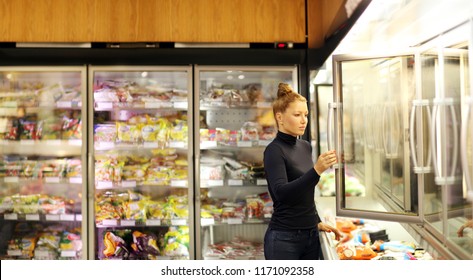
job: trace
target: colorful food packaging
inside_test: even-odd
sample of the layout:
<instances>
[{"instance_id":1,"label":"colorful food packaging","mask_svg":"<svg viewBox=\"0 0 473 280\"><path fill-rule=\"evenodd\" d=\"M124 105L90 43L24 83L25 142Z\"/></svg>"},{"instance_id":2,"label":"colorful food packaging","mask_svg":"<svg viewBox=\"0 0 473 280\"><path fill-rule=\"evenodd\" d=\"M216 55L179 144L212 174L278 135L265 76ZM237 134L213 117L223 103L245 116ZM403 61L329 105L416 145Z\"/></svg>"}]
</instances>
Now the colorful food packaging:
<instances>
[{"instance_id":1,"label":"colorful food packaging","mask_svg":"<svg viewBox=\"0 0 473 280\"><path fill-rule=\"evenodd\" d=\"M121 258L125 259L129 254L125 241L119 236L114 234L113 232L107 231L104 235L103 239L103 243L105 247L103 251L102 252L105 257L110 258L110 257Z\"/></svg>"},{"instance_id":2,"label":"colorful food packaging","mask_svg":"<svg viewBox=\"0 0 473 280\"><path fill-rule=\"evenodd\" d=\"M246 199L246 216L247 220L263 220L264 218L264 205L263 201L260 197L256 195L251 195L253 196L247 196Z\"/></svg>"},{"instance_id":3,"label":"colorful food packaging","mask_svg":"<svg viewBox=\"0 0 473 280\"><path fill-rule=\"evenodd\" d=\"M115 124L97 124L94 129L94 141L97 142L110 142L114 143L116 141L117 135L117 128Z\"/></svg>"},{"instance_id":4,"label":"colorful food packaging","mask_svg":"<svg viewBox=\"0 0 473 280\"><path fill-rule=\"evenodd\" d=\"M133 231L132 235L133 239L133 243L131 245L132 250L136 255L146 257L146 259L156 259L156 257L160 255L160 250L157 243L158 243L157 236L152 233L143 233L139 231Z\"/></svg>"}]
</instances>

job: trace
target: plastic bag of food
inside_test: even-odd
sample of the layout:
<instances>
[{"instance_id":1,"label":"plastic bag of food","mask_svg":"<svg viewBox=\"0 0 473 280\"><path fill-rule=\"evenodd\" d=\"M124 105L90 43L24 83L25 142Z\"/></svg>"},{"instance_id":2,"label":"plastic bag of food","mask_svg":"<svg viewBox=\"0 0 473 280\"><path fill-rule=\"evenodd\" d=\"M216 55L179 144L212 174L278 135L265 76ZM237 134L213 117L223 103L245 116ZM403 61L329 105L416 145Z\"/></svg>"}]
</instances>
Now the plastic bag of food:
<instances>
[{"instance_id":1,"label":"plastic bag of food","mask_svg":"<svg viewBox=\"0 0 473 280\"><path fill-rule=\"evenodd\" d=\"M160 255L160 252L157 241L158 241L156 235L152 233L143 233L139 231L134 231L132 234L133 238L133 242L131 245L131 247L134 253L140 256L148 256L149 259L151 254L151 258Z\"/></svg>"}]
</instances>

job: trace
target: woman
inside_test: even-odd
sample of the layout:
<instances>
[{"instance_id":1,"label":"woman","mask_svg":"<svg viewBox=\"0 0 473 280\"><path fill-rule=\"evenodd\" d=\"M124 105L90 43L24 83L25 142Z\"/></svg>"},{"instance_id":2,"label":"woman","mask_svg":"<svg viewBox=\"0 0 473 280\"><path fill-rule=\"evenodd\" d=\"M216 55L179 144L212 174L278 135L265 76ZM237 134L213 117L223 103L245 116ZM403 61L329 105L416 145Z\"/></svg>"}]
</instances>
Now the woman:
<instances>
[{"instance_id":1,"label":"woman","mask_svg":"<svg viewBox=\"0 0 473 280\"><path fill-rule=\"evenodd\" d=\"M321 154L314 166L311 156L311 145L306 141L297 137L303 135L308 122L308 114L307 99L292 90L287 84L280 83L278 90L277 99L273 104L273 112L278 130L277 136L266 148L264 152L264 165L270 194L273 201L274 212L264 238L264 251L266 259L298 259L309 260L320 259L320 244L318 231L333 232L338 241L341 233L335 228L322 222L317 212L314 200L314 191L322 173L331 166L337 162L336 153L332 151Z\"/></svg>"}]
</instances>

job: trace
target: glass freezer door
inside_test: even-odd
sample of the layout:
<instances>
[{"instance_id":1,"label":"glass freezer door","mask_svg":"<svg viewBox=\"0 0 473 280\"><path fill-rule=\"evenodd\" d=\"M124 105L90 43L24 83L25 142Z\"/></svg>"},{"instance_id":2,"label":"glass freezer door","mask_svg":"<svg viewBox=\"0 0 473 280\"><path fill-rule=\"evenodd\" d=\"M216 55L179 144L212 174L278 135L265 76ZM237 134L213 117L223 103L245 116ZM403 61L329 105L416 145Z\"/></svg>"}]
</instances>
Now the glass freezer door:
<instances>
[{"instance_id":1,"label":"glass freezer door","mask_svg":"<svg viewBox=\"0 0 473 280\"><path fill-rule=\"evenodd\" d=\"M263 259L262 242L267 225L272 213L272 201L268 193L263 164L263 153L266 146L277 135L272 109L272 102L276 96L279 82L289 83L297 92L297 70L296 66L278 67L264 67L196 66L195 82L197 98L195 104L196 116L195 120L196 180L196 214L197 259Z\"/></svg>"},{"instance_id":2,"label":"glass freezer door","mask_svg":"<svg viewBox=\"0 0 473 280\"><path fill-rule=\"evenodd\" d=\"M86 113L86 67L1 67L0 72L0 242L0 259L83 259L87 258L86 204L86 167L85 130L84 125Z\"/></svg>"},{"instance_id":3,"label":"glass freezer door","mask_svg":"<svg viewBox=\"0 0 473 280\"><path fill-rule=\"evenodd\" d=\"M420 222L420 213L418 197L423 193L417 182L417 178L410 167L409 126L409 109L416 92L414 74L415 58L413 50L400 54L376 56L333 55L334 90L333 103L329 103L327 140L329 149L336 149L340 163L334 166L337 195L337 216L361 217L391 221ZM352 189L360 189L361 183L364 191L355 197Z\"/></svg>"},{"instance_id":4,"label":"glass freezer door","mask_svg":"<svg viewBox=\"0 0 473 280\"><path fill-rule=\"evenodd\" d=\"M92 108L89 112L91 122L89 128L90 171L89 183L94 199L90 206L91 220L91 235L93 239L90 259L193 259L193 187L192 142L192 94L191 67L142 67L138 66L104 67L93 66L89 71Z\"/></svg>"}]
</instances>

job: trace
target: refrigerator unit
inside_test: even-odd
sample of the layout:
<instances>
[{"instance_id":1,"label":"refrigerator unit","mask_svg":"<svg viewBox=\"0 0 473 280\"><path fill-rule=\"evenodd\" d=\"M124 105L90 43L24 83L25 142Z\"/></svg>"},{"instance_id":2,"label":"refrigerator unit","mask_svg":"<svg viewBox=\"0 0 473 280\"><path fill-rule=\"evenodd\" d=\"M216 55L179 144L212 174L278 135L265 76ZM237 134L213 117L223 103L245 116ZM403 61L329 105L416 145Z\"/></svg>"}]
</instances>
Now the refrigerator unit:
<instances>
[{"instance_id":1,"label":"refrigerator unit","mask_svg":"<svg viewBox=\"0 0 473 280\"><path fill-rule=\"evenodd\" d=\"M471 117L471 73L469 69L471 62L471 37L473 26L468 20L436 38L418 47L392 53L339 54L333 56L334 89L333 102L329 104L328 123L328 146L336 149L340 162L335 168L337 215L349 217L364 218L407 223L442 256L465 259L473 259L473 234L468 228L461 237L457 230L472 218L471 153L472 142ZM366 195L359 197L349 196L347 178L353 175L366 185ZM352 120L347 128L346 118Z\"/></svg>"},{"instance_id":2,"label":"refrigerator unit","mask_svg":"<svg viewBox=\"0 0 473 280\"><path fill-rule=\"evenodd\" d=\"M297 92L298 88L297 66L272 67L202 66L198 65L195 69L195 78L196 94L194 106L194 133L196 182L195 197L196 259L263 259L263 239L272 211L272 201L268 193L263 164L263 152L265 148L275 136L277 131L273 118L272 103L276 96L279 82L289 83Z\"/></svg>"},{"instance_id":3,"label":"refrigerator unit","mask_svg":"<svg viewBox=\"0 0 473 280\"><path fill-rule=\"evenodd\" d=\"M89 188L90 199L89 212L91 216L89 227L90 249L90 259L194 259L193 188L193 149L192 72L190 66L163 67L137 66L91 66L89 72L90 107L89 114Z\"/></svg>"},{"instance_id":4,"label":"refrigerator unit","mask_svg":"<svg viewBox=\"0 0 473 280\"><path fill-rule=\"evenodd\" d=\"M85 181L86 173L85 125L86 121L86 67L0 67L0 232L0 259L83 259L87 258L86 237L87 193Z\"/></svg>"}]
</instances>

